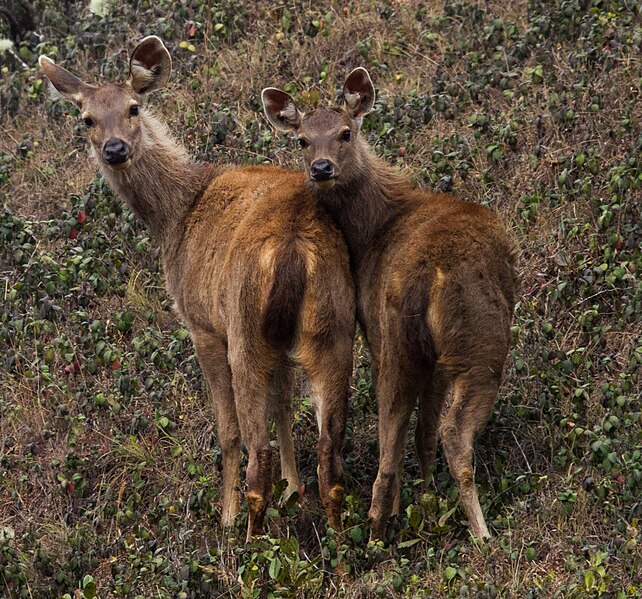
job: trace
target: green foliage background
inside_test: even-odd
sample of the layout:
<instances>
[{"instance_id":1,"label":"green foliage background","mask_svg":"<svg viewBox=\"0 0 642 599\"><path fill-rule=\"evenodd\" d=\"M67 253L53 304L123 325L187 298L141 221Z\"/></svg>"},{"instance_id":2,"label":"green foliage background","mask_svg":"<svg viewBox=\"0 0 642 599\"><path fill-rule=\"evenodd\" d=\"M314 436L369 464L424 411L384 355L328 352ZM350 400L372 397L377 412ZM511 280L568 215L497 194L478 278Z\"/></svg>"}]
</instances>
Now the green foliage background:
<instances>
[{"instance_id":1,"label":"green foliage background","mask_svg":"<svg viewBox=\"0 0 642 599\"><path fill-rule=\"evenodd\" d=\"M394 595L436 597L642 597L642 440L640 370L642 359L641 103L642 29L639 0L303 2L234 2L109 0L88 2L33 0L34 29L0 56L0 273L0 597L363 597ZM232 534L220 530L220 461L211 409L188 334L172 312L159 270L157 246L99 178L87 154L82 123L72 106L49 100L35 59L43 52L90 82L125 76L128 50L147 33L163 37L174 59L174 74L168 88L150 101L198 160L241 163L273 162L300 169L295 144L271 131L260 110L260 90L269 84L285 88L306 105L335 98L350 69L365 65L375 79L379 99L363 130L378 152L412 173L418 181L499 211L520 248L523 286L514 321L514 344L492 420L477 445L476 467L482 505L496 538L485 548L471 542L446 465L440 455L429 493L421 493L413 451L407 454L402 515L390 526L390 546L367 546L366 512L376 468L376 408L361 340L356 343L354 387L345 453L347 490L344 535L326 529L315 486L315 426L305 389L300 389L294 426L299 464L306 491L302 504L275 505L268 515L268 536L243 546L243 515ZM0 36L9 36L9 26L0 20ZM0 5L16 12L23 2ZM348 576L334 574L338 562Z\"/></svg>"}]
</instances>

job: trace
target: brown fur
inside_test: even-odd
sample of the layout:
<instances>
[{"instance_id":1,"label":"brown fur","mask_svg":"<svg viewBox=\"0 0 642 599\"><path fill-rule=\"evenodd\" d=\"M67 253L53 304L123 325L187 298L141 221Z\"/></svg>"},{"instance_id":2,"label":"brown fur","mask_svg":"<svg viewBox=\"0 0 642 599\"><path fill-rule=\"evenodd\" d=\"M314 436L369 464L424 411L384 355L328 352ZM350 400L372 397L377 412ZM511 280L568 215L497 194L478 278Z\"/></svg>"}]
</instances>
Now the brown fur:
<instances>
[{"instance_id":1,"label":"brown fur","mask_svg":"<svg viewBox=\"0 0 642 599\"><path fill-rule=\"evenodd\" d=\"M292 363L302 367L319 395L317 411L320 433L319 451L320 491L332 526L339 527L340 501L334 493L342 478L340 451L345 430L354 327L354 293L344 241L330 217L315 200L302 175L271 167L213 168L194 164L172 139L163 125L141 105L139 115L130 115L130 105L142 103L142 92L156 88L168 78L169 55L158 38L144 39L133 53L131 79L119 85L88 86L80 81L75 87L68 73L50 61L41 59L42 68L55 86L61 80L65 96L77 102L93 123L89 131L92 151L108 182L148 227L161 245L167 288L191 332L201 366L215 401L223 464L223 525L232 525L239 508L239 454L241 438L248 450L247 493L249 512L248 535L260 532L271 494L272 455L267 426L268 417L275 417L280 440L282 471L291 492L299 488L291 435ZM130 151L127 163L114 165L103 159L103 145L114 139L124 142Z\"/></svg>"},{"instance_id":2,"label":"brown fur","mask_svg":"<svg viewBox=\"0 0 642 599\"><path fill-rule=\"evenodd\" d=\"M266 301L266 307L263 315L262 332L265 338L275 347L283 351L290 351L294 343L298 326L299 312L302 303L306 282L306 265L300 253L293 244L291 246L280 248L280 252L274 257L275 265L272 285Z\"/></svg>"},{"instance_id":3,"label":"brown fur","mask_svg":"<svg viewBox=\"0 0 642 599\"><path fill-rule=\"evenodd\" d=\"M473 474L473 443L491 414L510 340L510 325L517 283L515 271L516 253L498 217L490 210L446 195L416 188L403 176L374 155L359 133L359 120L372 106L375 91L364 69L356 69L345 84L346 107L322 108L306 116L299 113L288 95L268 87L263 94L269 120L282 129L295 130L307 143L303 154L317 198L327 208L343 232L348 245L357 292L358 319L367 336L372 355L379 412L380 462L370 510L373 538L383 538L388 517L399 510L400 473L411 411L420 399L415 441L423 478L429 478L436 450L440 415L449 387L454 389L454 401L441 426L441 436L449 466L460 491L460 498L475 537L490 536L479 505ZM331 162L333 180L316 185L312 166L317 161ZM274 116L285 107L288 111L288 123L279 122ZM346 128L352 132L350 141L341 138Z\"/></svg>"}]
</instances>

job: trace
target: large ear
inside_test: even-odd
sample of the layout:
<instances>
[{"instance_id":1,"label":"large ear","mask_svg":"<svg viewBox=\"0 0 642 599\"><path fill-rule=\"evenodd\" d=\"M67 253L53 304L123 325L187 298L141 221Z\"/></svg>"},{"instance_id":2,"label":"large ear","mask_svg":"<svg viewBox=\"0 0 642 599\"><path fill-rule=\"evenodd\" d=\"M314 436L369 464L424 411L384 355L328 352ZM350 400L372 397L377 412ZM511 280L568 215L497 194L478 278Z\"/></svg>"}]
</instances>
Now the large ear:
<instances>
[{"instance_id":1,"label":"large ear","mask_svg":"<svg viewBox=\"0 0 642 599\"><path fill-rule=\"evenodd\" d=\"M375 100L375 90L371 79L366 69L360 67L353 70L349 75L344 84L343 93L346 108L353 118L358 119L371 111Z\"/></svg>"},{"instance_id":2,"label":"large ear","mask_svg":"<svg viewBox=\"0 0 642 599\"><path fill-rule=\"evenodd\" d=\"M275 88L265 88L262 92L261 96L264 109L268 121L278 130L284 132L288 132L297 130L301 124L302 114L297 107L292 97L287 93Z\"/></svg>"},{"instance_id":3,"label":"large ear","mask_svg":"<svg viewBox=\"0 0 642 599\"><path fill-rule=\"evenodd\" d=\"M83 98L85 94L91 87L62 67L46 56L42 55L39 58L39 64L42 70L49 80L54 91L64 98L80 106Z\"/></svg>"},{"instance_id":4,"label":"large ear","mask_svg":"<svg viewBox=\"0 0 642 599\"><path fill-rule=\"evenodd\" d=\"M136 93L143 94L163 87L169 79L171 72L171 56L159 37L155 36L148 36L138 44L132 53L130 60L130 71L128 81Z\"/></svg>"}]
</instances>

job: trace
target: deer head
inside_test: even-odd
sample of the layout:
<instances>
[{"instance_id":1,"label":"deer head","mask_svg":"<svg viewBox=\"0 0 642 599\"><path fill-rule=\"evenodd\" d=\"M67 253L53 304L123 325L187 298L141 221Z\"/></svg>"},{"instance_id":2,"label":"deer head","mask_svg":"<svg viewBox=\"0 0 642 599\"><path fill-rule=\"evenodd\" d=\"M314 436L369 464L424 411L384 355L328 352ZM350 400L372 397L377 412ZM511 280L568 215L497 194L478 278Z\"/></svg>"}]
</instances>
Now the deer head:
<instances>
[{"instance_id":1,"label":"deer head","mask_svg":"<svg viewBox=\"0 0 642 599\"><path fill-rule=\"evenodd\" d=\"M277 129L283 132L296 132L310 179L318 188L329 189L348 180L358 167L361 155L358 135L364 115L371 111L375 98L374 86L367 71L362 68L357 68L350 73L343 87L344 105L318 109L307 115L300 110L290 95L276 88L265 88L261 94L265 113L270 123Z\"/></svg>"},{"instance_id":2,"label":"deer head","mask_svg":"<svg viewBox=\"0 0 642 599\"><path fill-rule=\"evenodd\" d=\"M145 149L145 136L142 124L143 103L147 93L163 87L169 79L171 68L171 58L161 40L154 35L143 39L135 48L130 59L129 76L124 82L116 84L109 83L98 86L87 84L44 55L40 56L39 63L44 73L48 78L56 94L74 103L80 108L94 155L101 165L112 170L126 170Z\"/></svg>"}]
</instances>

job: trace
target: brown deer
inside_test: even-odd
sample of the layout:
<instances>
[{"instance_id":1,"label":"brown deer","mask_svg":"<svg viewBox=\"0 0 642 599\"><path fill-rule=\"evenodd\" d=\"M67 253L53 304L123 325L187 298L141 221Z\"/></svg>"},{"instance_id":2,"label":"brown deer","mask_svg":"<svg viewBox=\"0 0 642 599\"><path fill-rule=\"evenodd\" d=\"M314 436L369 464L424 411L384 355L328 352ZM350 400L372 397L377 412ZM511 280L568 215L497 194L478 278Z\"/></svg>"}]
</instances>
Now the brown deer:
<instances>
[{"instance_id":1,"label":"brown deer","mask_svg":"<svg viewBox=\"0 0 642 599\"><path fill-rule=\"evenodd\" d=\"M343 489L341 451L346 422L355 317L354 289L344 240L324 208L316 202L302 174L272 167L220 168L196 164L170 136L167 129L143 104L146 94L163 86L170 76L171 57L160 39L154 36L143 39L132 53L128 80L117 84L88 85L43 55L38 62L58 94L80 106L93 154L106 180L150 230L160 244L167 289L188 326L214 400L223 460L222 524L231 526L239 510L239 473L240 441L247 447L248 539L261 531L272 488L272 451L268 436L267 419L274 417L280 444L281 469L290 492L299 488L291 430L292 366L299 365L309 378L319 428L318 467L320 494L332 527L339 528Z\"/></svg>"},{"instance_id":2,"label":"brown deer","mask_svg":"<svg viewBox=\"0 0 642 599\"><path fill-rule=\"evenodd\" d=\"M410 417L418 400L418 416L414 439L424 481L430 476L440 432L445 454L473 534L479 538L490 537L479 503L473 469L473 443L491 415L510 341L510 326L516 290L515 251L498 217L488 209L442 194L420 189L375 155L359 132L363 116L372 109L376 93L367 71L359 67L348 76L343 89L345 104L302 113L288 94L273 88L266 88L261 95L268 120L280 131L297 131L311 185L320 203L329 211L346 237L357 294L357 317L369 343L379 412L380 459L370 510L371 539L383 538L388 518L399 511L400 478ZM440 414L450 387L454 392L453 403L439 428Z\"/></svg>"}]
</instances>

